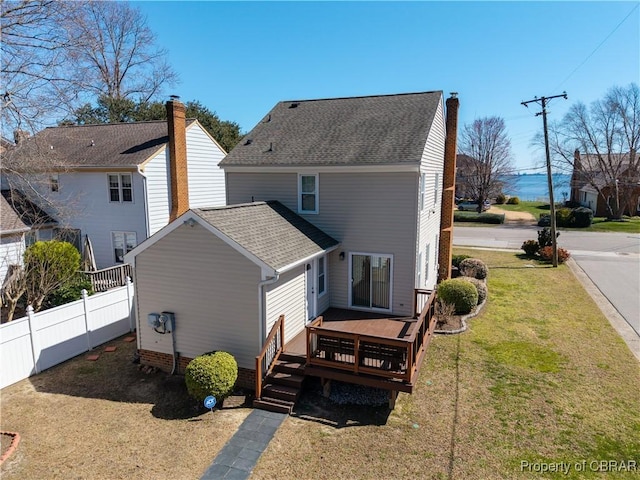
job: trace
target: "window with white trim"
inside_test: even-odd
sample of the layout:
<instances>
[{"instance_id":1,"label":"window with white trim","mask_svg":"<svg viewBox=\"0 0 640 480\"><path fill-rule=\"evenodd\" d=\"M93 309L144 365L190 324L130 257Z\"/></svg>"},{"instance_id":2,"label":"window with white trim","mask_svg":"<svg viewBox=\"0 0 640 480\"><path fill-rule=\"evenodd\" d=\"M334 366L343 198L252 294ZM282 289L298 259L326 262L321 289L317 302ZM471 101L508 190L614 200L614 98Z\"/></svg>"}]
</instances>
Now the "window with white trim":
<instances>
[{"instance_id":1,"label":"window with white trim","mask_svg":"<svg viewBox=\"0 0 640 480\"><path fill-rule=\"evenodd\" d=\"M424 209L425 203L426 177L426 173L422 173L420 177L420 192L419 207L420 212Z\"/></svg>"},{"instance_id":2,"label":"window with white trim","mask_svg":"<svg viewBox=\"0 0 640 480\"><path fill-rule=\"evenodd\" d=\"M114 254L114 259L116 263L124 263L124 255L134 249L137 245L136 236L136 232L123 232L115 231L111 232L112 236L112 242Z\"/></svg>"},{"instance_id":3,"label":"window with white trim","mask_svg":"<svg viewBox=\"0 0 640 480\"><path fill-rule=\"evenodd\" d=\"M59 178L58 174L51 174L49 179L50 187L51 192L58 192L59 190Z\"/></svg>"},{"instance_id":4,"label":"window with white trim","mask_svg":"<svg viewBox=\"0 0 640 480\"><path fill-rule=\"evenodd\" d=\"M430 253L431 245L427 243L426 247L425 262L425 283L429 280L430 268Z\"/></svg>"},{"instance_id":5,"label":"window with white trim","mask_svg":"<svg viewBox=\"0 0 640 480\"><path fill-rule=\"evenodd\" d=\"M422 252L419 252L416 264L417 280L416 287L418 288L422 288L421 272L422 266Z\"/></svg>"},{"instance_id":6,"label":"window with white trim","mask_svg":"<svg viewBox=\"0 0 640 480\"><path fill-rule=\"evenodd\" d=\"M435 176L434 195L434 200L433 204L436 205L438 201L439 183L439 173L436 173Z\"/></svg>"},{"instance_id":7,"label":"window with white trim","mask_svg":"<svg viewBox=\"0 0 640 480\"><path fill-rule=\"evenodd\" d=\"M326 257L322 257L318 258L318 297L323 296L326 292Z\"/></svg>"},{"instance_id":8,"label":"window with white trim","mask_svg":"<svg viewBox=\"0 0 640 480\"><path fill-rule=\"evenodd\" d=\"M318 213L319 208L318 181L318 174L299 174L298 179L298 213Z\"/></svg>"},{"instance_id":9,"label":"window with white trim","mask_svg":"<svg viewBox=\"0 0 640 480\"><path fill-rule=\"evenodd\" d=\"M130 173L122 174L113 173L115 174L108 174L109 198L110 202L121 202L129 203L133 202L133 197L132 176Z\"/></svg>"}]
</instances>

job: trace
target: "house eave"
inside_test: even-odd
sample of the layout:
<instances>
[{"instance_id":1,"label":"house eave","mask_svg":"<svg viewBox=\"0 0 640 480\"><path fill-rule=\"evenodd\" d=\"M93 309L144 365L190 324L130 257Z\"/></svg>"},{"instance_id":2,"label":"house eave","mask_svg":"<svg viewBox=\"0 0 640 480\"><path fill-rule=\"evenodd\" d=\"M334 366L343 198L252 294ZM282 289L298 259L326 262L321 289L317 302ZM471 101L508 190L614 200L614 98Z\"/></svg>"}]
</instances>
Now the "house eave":
<instances>
[{"instance_id":1,"label":"house eave","mask_svg":"<svg viewBox=\"0 0 640 480\"><path fill-rule=\"evenodd\" d=\"M330 173L390 173L419 172L420 167L419 163L404 163L402 164L366 165L248 165L244 166L238 165L220 165L223 170L227 173Z\"/></svg>"},{"instance_id":2,"label":"house eave","mask_svg":"<svg viewBox=\"0 0 640 480\"><path fill-rule=\"evenodd\" d=\"M337 249L340 245L339 242L338 244L308 256L295 261L283 267L277 269L278 274L282 274L288 271L312 260L323 256Z\"/></svg>"}]
</instances>

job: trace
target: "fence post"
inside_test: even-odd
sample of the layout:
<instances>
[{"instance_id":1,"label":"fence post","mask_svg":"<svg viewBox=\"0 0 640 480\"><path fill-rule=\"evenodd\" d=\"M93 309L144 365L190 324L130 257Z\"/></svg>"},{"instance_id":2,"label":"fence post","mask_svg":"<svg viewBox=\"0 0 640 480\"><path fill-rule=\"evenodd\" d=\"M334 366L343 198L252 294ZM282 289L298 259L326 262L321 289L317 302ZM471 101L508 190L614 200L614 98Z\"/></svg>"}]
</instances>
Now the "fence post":
<instances>
[{"instance_id":1,"label":"fence post","mask_svg":"<svg viewBox=\"0 0 640 480\"><path fill-rule=\"evenodd\" d=\"M129 320L130 332L133 332L134 328L133 323L132 306L133 308L132 301L132 292L131 290L133 285L130 277L126 275L127 298L128 312Z\"/></svg>"},{"instance_id":2,"label":"fence post","mask_svg":"<svg viewBox=\"0 0 640 480\"><path fill-rule=\"evenodd\" d=\"M84 314L85 324L86 336L88 348L89 351L93 349L90 338L89 325L89 316L88 293L84 288L81 292L83 303Z\"/></svg>"},{"instance_id":3,"label":"fence post","mask_svg":"<svg viewBox=\"0 0 640 480\"><path fill-rule=\"evenodd\" d=\"M35 316L33 307L29 304L26 311L27 314L30 336L32 355L35 371L36 375L40 373L40 370L38 366L39 351L36 353L39 347L36 338L36 331L34 328L33 323Z\"/></svg>"}]
</instances>

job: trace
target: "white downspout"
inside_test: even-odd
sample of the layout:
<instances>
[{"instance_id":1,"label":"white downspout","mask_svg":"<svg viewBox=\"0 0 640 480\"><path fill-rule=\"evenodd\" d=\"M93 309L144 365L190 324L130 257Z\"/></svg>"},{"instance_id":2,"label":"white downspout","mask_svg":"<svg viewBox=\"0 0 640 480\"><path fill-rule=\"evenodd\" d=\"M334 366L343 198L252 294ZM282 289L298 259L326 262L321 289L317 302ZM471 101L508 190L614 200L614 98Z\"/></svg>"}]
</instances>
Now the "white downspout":
<instances>
[{"instance_id":1,"label":"white downspout","mask_svg":"<svg viewBox=\"0 0 640 480\"><path fill-rule=\"evenodd\" d=\"M141 169L139 165L137 168L138 173L141 175L143 182L143 193L144 203L145 221L145 225L146 237L145 239L150 237L149 214L148 205L149 201L147 193L147 177Z\"/></svg>"},{"instance_id":2,"label":"white downspout","mask_svg":"<svg viewBox=\"0 0 640 480\"><path fill-rule=\"evenodd\" d=\"M266 300L265 291L264 287L275 283L279 280L280 274L279 272L275 271L274 276L266 278L258 283L259 304L259 343L258 341L259 348L262 348L266 333Z\"/></svg>"}]
</instances>

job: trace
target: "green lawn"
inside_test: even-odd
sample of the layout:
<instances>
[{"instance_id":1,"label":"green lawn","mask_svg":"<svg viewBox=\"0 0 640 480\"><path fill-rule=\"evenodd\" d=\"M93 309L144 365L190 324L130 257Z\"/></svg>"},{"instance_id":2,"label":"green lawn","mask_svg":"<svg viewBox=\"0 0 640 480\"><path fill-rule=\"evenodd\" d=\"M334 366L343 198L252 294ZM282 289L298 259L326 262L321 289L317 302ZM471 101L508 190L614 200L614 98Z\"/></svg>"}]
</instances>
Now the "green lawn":
<instances>
[{"instance_id":1,"label":"green lawn","mask_svg":"<svg viewBox=\"0 0 640 480\"><path fill-rule=\"evenodd\" d=\"M636 233L640 233L640 217L636 216L634 217L624 217L622 221L610 221L603 217L595 217L591 226L580 230L587 231L614 232Z\"/></svg>"},{"instance_id":2,"label":"green lawn","mask_svg":"<svg viewBox=\"0 0 640 480\"><path fill-rule=\"evenodd\" d=\"M508 204L494 205L501 209L509 211L524 212L532 214L536 219L539 219L541 213L549 213L550 209L549 202L522 201L518 204Z\"/></svg>"},{"instance_id":3,"label":"green lawn","mask_svg":"<svg viewBox=\"0 0 640 480\"><path fill-rule=\"evenodd\" d=\"M302 403L293 415L284 422L253 471L252 480L315 478L354 479L394 478L465 479L637 479L640 468L640 371L637 360L565 264L555 268L509 253L456 248L454 253L471 255L484 260L489 266L489 300L482 312L469 321L470 329L463 334L436 336L430 345L413 395L400 394L394 411L358 407L320 406L321 402ZM618 469L635 461L636 471L598 472L600 461L615 461ZM535 468L563 463L569 467L568 475L559 472L540 474Z\"/></svg>"}]
</instances>

